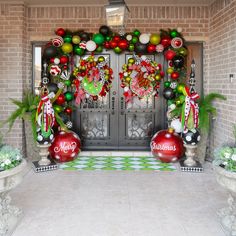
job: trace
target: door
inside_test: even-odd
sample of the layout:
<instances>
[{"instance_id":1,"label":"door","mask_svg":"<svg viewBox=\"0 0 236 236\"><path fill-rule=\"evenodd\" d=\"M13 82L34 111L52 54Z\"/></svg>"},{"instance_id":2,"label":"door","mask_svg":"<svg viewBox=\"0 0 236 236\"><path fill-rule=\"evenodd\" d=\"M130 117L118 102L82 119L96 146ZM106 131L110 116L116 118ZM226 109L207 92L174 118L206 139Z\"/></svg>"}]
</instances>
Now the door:
<instances>
[{"instance_id":1,"label":"door","mask_svg":"<svg viewBox=\"0 0 236 236\"><path fill-rule=\"evenodd\" d=\"M110 51L95 56L102 55L109 58L110 67L113 69L114 77L111 90L107 96L94 101L88 100L75 109L73 113L73 130L78 133L82 140L84 150L90 150L94 149L99 150L148 150L152 135L159 130L167 127L167 122L165 117L166 109L166 102L162 97L161 92L159 98L153 97L143 100L138 100L131 106L127 105L124 100L123 94L123 90L120 86L119 72L121 71L123 65L132 54L124 54L118 55ZM187 74L187 78L189 78L190 68L191 62L194 57L196 65L195 71L196 77L196 90L201 96L203 93L203 47L201 42L188 43ZM33 43L33 77L32 86L37 95L40 87L42 62L42 48L45 42ZM164 61L163 56L153 55L147 55L152 59L163 65ZM160 91L163 91L161 86Z\"/></svg>"},{"instance_id":2,"label":"door","mask_svg":"<svg viewBox=\"0 0 236 236\"><path fill-rule=\"evenodd\" d=\"M88 99L79 106L74 113L73 122L75 125L75 131L80 135L84 149L93 149L100 150L104 149L117 150L148 150L151 138L155 132L163 127L164 116L163 105L163 99L161 97L150 97L142 100L136 99L132 105L126 103L123 94L123 90L120 86L119 72L121 72L123 64L127 63L127 61L133 54L127 54L117 55L112 52L103 53L95 55L95 57L103 56L109 59L110 66L113 70L114 78L110 92L106 97L100 97L96 102ZM164 58L160 56L148 55L152 60L156 60L163 65Z\"/></svg>"}]
</instances>

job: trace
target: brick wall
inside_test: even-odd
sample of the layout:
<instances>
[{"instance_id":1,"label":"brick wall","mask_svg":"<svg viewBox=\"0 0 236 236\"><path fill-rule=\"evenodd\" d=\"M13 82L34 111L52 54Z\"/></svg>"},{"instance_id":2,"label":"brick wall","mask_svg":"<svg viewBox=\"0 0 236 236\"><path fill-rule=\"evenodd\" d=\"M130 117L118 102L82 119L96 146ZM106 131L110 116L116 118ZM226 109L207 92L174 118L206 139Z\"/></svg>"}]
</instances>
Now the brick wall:
<instances>
[{"instance_id":1,"label":"brick wall","mask_svg":"<svg viewBox=\"0 0 236 236\"><path fill-rule=\"evenodd\" d=\"M207 51L208 57L206 66L207 68L208 91L212 92L216 91L227 96L227 101L217 101L215 104L218 110L218 114L217 118L213 123L213 132L211 136L212 148L216 147L223 143L230 142L234 142L232 131L233 124L236 124L236 94L235 96L236 88L236 79L230 84L229 74L232 73L236 75L236 0L216 0L210 7L209 39L209 47Z\"/></svg>"},{"instance_id":2,"label":"brick wall","mask_svg":"<svg viewBox=\"0 0 236 236\"><path fill-rule=\"evenodd\" d=\"M90 32L97 32L100 26L105 23L105 17L103 7L99 6L94 7L92 6L81 7L77 6L71 7L60 7L50 6L46 7L32 6L27 7L23 4L0 4L1 15L0 18L0 27L3 38L0 42L0 52L2 52L1 62L2 72L0 76L1 83L0 92L0 98L1 102L0 107L1 114L0 121L4 120L15 107L9 102L8 97L21 99L22 95L23 89L31 87L32 67L31 42L36 41L48 41L54 34L54 30L59 27L67 28L72 30L83 29ZM127 32L137 28L144 32L156 32L160 29L182 27L185 38L189 40L198 41L196 40L204 41L208 38L209 18L209 9L205 6L184 6L180 7L168 6L130 6L130 12L129 19L127 23ZM22 126L21 122L17 122L11 133L7 134L5 138L5 142L21 147L23 134ZM6 126L2 131L6 133Z\"/></svg>"},{"instance_id":3,"label":"brick wall","mask_svg":"<svg viewBox=\"0 0 236 236\"><path fill-rule=\"evenodd\" d=\"M1 56L0 61L0 84L1 82L0 91L0 121L5 120L11 111L15 109L15 108L9 100L9 98L16 98L18 99L22 97L22 91L25 80L26 68L24 62L26 55L25 55L27 31L26 24L26 7L22 4L0 4L0 27L1 31L0 50ZM15 125L11 132L6 135L6 141L19 147L22 147L22 124L19 120ZM7 131L6 127L0 131L5 135Z\"/></svg>"},{"instance_id":4,"label":"brick wall","mask_svg":"<svg viewBox=\"0 0 236 236\"><path fill-rule=\"evenodd\" d=\"M219 115L214 127L214 134L212 140L215 145L227 140L232 140L231 127L235 120L233 100L236 101L236 95L234 95L235 83L229 84L228 74L231 72L236 72L235 59L235 48L232 46L235 41L235 0L217 0L210 6L131 6L126 32L137 28L144 32L155 32L162 28L164 29L171 28L182 27L184 36L189 41L204 41L204 88L206 92L213 91L217 91L227 95L229 101L225 102L217 102L216 104L219 109ZM1 62L2 72L0 76L1 81L0 94L1 103L0 108L1 113L0 120L5 119L14 108L8 101L7 97L17 98L21 98L22 94L23 88L31 88L32 68L31 42L36 41L48 41L54 34L54 30L59 27L63 27L73 30L83 29L92 32L97 32L100 26L105 23L105 18L103 7L83 6L63 7L47 6L43 7L35 6L27 6L15 4L0 4L1 15L0 27L3 39L0 42L0 50L2 53ZM22 142L22 127L20 121L14 127L11 133L6 136L6 141L21 146ZM7 132L5 127L2 132Z\"/></svg>"}]
</instances>

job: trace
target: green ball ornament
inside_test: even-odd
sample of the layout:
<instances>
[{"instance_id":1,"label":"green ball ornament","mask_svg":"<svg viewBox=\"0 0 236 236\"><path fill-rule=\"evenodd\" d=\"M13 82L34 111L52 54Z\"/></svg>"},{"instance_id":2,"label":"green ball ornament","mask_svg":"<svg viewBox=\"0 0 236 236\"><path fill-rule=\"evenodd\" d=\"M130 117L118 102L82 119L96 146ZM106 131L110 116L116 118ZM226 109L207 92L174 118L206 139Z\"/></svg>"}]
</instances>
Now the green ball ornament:
<instances>
[{"instance_id":1,"label":"green ball ornament","mask_svg":"<svg viewBox=\"0 0 236 236\"><path fill-rule=\"evenodd\" d=\"M177 30L173 29L175 30L171 30L170 35L172 38L178 37L179 36L179 32L178 34Z\"/></svg>"},{"instance_id":2,"label":"green ball ornament","mask_svg":"<svg viewBox=\"0 0 236 236\"><path fill-rule=\"evenodd\" d=\"M133 44L136 44L139 40L137 36L134 36L131 40L132 45Z\"/></svg>"},{"instance_id":3,"label":"green ball ornament","mask_svg":"<svg viewBox=\"0 0 236 236\"><path fill-rule=\"evenodd\" d=\"M72 41L72 36L70 35L65 35L63 38L65 43L71 43Z\"/></svg>"},{"instance_id":4,"label":"green ball ornament","mask_svg":"<svg viewBox=\"0 0 236 236\"><path fill-rule=\"evenodd\" d=\"M139 35L141 34L139 30L135 29L133 32L133 35L137 37L141 36Z\"/></svg>"},{"instance_id":5,"label":"green ball ornament","mask_svg":"<svg viewBox=\"0 0 236 236\"><path fill-rule=\"evenodd\" d=\"M64 109L62 106L55 104L54 106L53 104L53 109L58 113L62 112Z\"/></svg>"},{"instance_id":6,"label":"green ball ornament","mask_svg":"<svg viewBox=\"0 0 236 236\"><path fill-rule=\"evenodd\" d=\"M110 41L112 39L111 36L106 36L105 39L106 41Z\"/></svg>"},{"instance_id":7,"label":"green ball ornament","mask_svg":"<svg viewBox=\"0 0 236 236\"><path fill-rule=\"evenodd\" d=\"M81 48L77 45L74 47L74 50L75 54L80 56L84 55L85 51L85 50Z\"/></svg>"},{"instance_id":8,"label":"green ball ornament","mask_svg":"<svg viewBox=\"0 0 236 236\"><path fill-rule=\"evenodd\" d=\"M117 47L114 48L114 51L116 54L120 54L122 51L122 49L117 46Z\"/></svg>"},{"instance_id":9,"label":"green ball ornament","mask_svg":"<svg viewBox=\"0 0 236 236\"><path fill-rule=\"evenodd\" d=\"M133 45L135 44L130 44L128 48L129 51L134 51L135 46Z\"/></svg>"},{"instance_id":10,"label":"green ball ornament","mask_svg":"<svg viewBox=\"0 0 236 236\"><path fill-rule=\"evenodd\" d=\"M67 100L68 102L73 100L73 96L72 92L68 91L65 93L64 94L66 102Z\"/></svg>"},{"instance_id":11,"label":"green ball ornament","mask_svg":"<svg viewBox=\"0 0 236 236\"><path fill-rule=\"evenodd\" d=\"M101 53L103 50L103 46L99 45L96 49L95 51Z\"/></svg>"},{"instance_id":12,"label":"green ball ornament","mask_svg":"<svg viewBox=\"0 0 236 236\"><path fill-rule=\"evenodd\" d=\"M170 87L171 83L170 81L165 81L164 84L165 89L166 88Z\"/></svg>"},{"instance_id":13,"label":"green ball ornament","mask_svg":"<svg viewBox=\"0 0 236 236\"><path fill-rule=\"evenodd\" d=\"M72 42L75 44L79 44L81 41L80 37L78 35L74 35L72 38Z\"/></svg>"},{"instance_id":14,"label":"green ball ornament","mask_svg":"<svg viewBox=\"0 0 236 236\"><path fill-rule=\"evenodd\" d=\"M186 56L188 52L186 48L182 47L178 49L178 53L183 56Z\"/></svg>"},{"instance_id":15,"label":"green ball ornament","mask_svg":"<svg viewBox=\"0 0 236 236\"><path fill-rule=\"evenodd\" d=\"M154 45L158 45L160 43L161 39L160 35L158 34L151 34L150 39L150 43Z\"/></svg>"},{"instance_id":16,"label":"green ball ornament","mask_svg":"<svg viewBox=\"0 0 236 236\"><path fill-rule=\"evenodd\" d=\"M94 34L92 39L96 44L101 45L103 44L105 40L104 36L100 33L96 33L98 34Z\"/></svg>"},{"instance_id":17,"label":"green ball ornament","mask_svg":"<svg viewBox=\"0 0 236 236\"><path fill-rule=\"evenodd\" d=\"M65 82L64 80L64 84L69 87L70 85L71 87L71 81L70 80L66 80Z\"/></svg>"},{"instance_id":18,"label":"green ball ornament","mask_svg":"<svg viewBox=\"0 0 236 236\"><path fill-rule=\"evenodd\" d=\"M105 57L103 56L99 56L97 60L99 61L97 62L104 62L105 61Z\"/></svg>"},{"instance_id":19,"label":"green ball ornament","mask_svg":"<svg viewBox=\"0 0 236 236\"><path fill-rule=\"evenodd\" d=\"M73 51L73 47L71 43L65 43L61 46L63 47L61 48L64 53L71 53Z\"/></svg>"},{"instance_id":20,"label":"green ball ornament","mask_svg":"<svg viewBox=\"0 0 236 236\"><path fill-rule=\"evenodd\" d=\"M181 83L179 84L178 85L176 89L177 93L182 94L185 87L185 84Z\"/></svg>"},{"instance_id":21,"label":"green ball ornament","mask_svg":"<svg viewBox=\"0 0 236 236\"><path fill-rule=\"evenodd\" d=\"M180 106L182 103L179 97L178 96L175 100L175 102L176 106Z\"/></svg>"}]
</instances>

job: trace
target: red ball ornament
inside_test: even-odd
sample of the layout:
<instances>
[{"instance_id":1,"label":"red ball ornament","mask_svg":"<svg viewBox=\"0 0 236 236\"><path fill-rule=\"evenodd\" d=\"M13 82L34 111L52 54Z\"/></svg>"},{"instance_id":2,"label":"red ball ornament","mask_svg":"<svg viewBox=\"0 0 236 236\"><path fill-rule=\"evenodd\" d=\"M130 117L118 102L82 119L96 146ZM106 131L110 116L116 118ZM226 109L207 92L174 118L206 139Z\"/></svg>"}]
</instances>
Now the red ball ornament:
<instances>
[{"instance_id":1,"label":"red ball ornament","mask_svg":"<svg viewBox=\"0 0 236 236\"><path fill-rule=\"evenodd\" d=\"M64 94L60 94L56 100L56 103L59 105L63 105L65 102L65 98Z\"/></svg>"},{"instance_id":2,"label":"red ball ornament","mask_svg":"<svg viewBox=\"0 0 236 236\"><path fill-rule=\"evenodd\" d=\"M60 59L60 63L62 64L66 64L68 61L68 57L66 56L61 56Z\"/></svg>"},{"instance_id":3,"label":"red ball ornament","mask_svg":"<svg viewBox=\"0 0 236 236\"><path fill-rule=\"evenodd\" d=\"M63 37L65 34L65 30L62 28L58 28L56 31L56 35Z\"/></svg>"},{"instance_id":4,"label":"red ball ornament","mask_svg":"<svg viewBox=\"0 0 236 236\"><path fill-rule=\"evenodd\" d=\"M117 42L112 40L112 41L109 42L110 48L112 48L112 49L116 47L117 47L118 43Z\"/></svg>"},{"instance_id":5,"label":"red ball ornament","mask_svg":"<svg viewBox=\"0 0 236 236\"><path fill-rule=\"evenodd\" d=\"M64 112L70 116L72 113L72 108L70 107L66 107L64 111Z\"/></svg>"},{"instance_id":6,"label":"red ball ornament","mask_svg":"<svg viewBox=\"0 0 236 236\"><path fill-rule=\"evenodd\" d=\"M127 40L123 39L118 42L118 47L122 49L122 50L126 50L127 49L129 45Z\"/></svg>"},{"instance_id":7,"label":"red ball ornament","mask_svg":"<svg viewBox=\"0 0 236 236\"><path fill-rule=\"evenodd\" d=\"M121 40L120 36L117 35L113 37L113 41L117 42L117 43Z\"/></svg>"},{"instance_id":8,"label":"red ball ornament","mask_svg":"<svg viewBox=\"0 0 236 236\"><path fill-rule=\"evenodd\" d=\"M179 73L175 71L171 73L171 78L175 80L179 78Z\"/></svg>"},{"instance_id":9,"label":"red ball ornament","mask_svg":"<svg viewBox=\"0 0 236 236\"><path fill-rule=\"evenodd\" d=\"M54 63L54 59L56 58L52 57L54 58L50 58L50 63Z\"/></svg>"},{"instance_id":10,"label":"red ball ornament","mask_svg":"<svg viewBox=\"0 0 236 236\"><path fill-rule=\"evenodd\" d=\"M161 39L161 43L164 47L165 48L171 45L171 40L172 40L170 36L165 36Z\"/></svg>"},{"instance_id":11,"label":"red ball ornament","mask_svg":"<svg viewBox=\"0 0 236 236\"><path fill-rule=\"evenodd\" d=\"M162 130L156 133L153 137L151 141L151 148L152 154L163 162L173 162L179 160L182 156L184 152L183 142L181 138L178 134L173 131L175 130L170 128L167 130Z\"/></svg>"},{"instance_id":12,"label":"red ball ornament","mask_svg":"<svg viewBox=\"0 0 236 236\"><path fill-rule=\"evenodd\" d=\"M172 60L176 54L173 50L167 50L164 55L167 61L168 60Z\"/></svg>"},{"instance_id":13,"label":"red ball ornament","mask_svg":"<svg viewBox=\"0 0 236 236\"><path fill-rule=\"evenodd\" d=\"M103 46L105 47L103 48L110 49L110 45L108 41L106 41L107 42L104 42Z\"/></svg>"},{"instance_id":14,"label":"red ball ornament","mask_svg":"<svg viewBox=\"0 0 236 236\"><path fill-rule=\"evenodd\" d=\"M147 46L147 51L148 53L152 53L156 51L156 45L150 44Z\"/></svg>"},{"instance_id":15,"label":"red ball ornament","mask_svg":"<svg viewBox=\"0 0 236 236\"><path fill-rule=\"evenodd\" d=\"M50 156L60 162L64 162L71 161L77 156L80 151L81 144L80 139L74 132L70 131L70 132L61 131L55 135L55 139L54 140L49 148L49 150Z\"/></svg>"}]
</instances>

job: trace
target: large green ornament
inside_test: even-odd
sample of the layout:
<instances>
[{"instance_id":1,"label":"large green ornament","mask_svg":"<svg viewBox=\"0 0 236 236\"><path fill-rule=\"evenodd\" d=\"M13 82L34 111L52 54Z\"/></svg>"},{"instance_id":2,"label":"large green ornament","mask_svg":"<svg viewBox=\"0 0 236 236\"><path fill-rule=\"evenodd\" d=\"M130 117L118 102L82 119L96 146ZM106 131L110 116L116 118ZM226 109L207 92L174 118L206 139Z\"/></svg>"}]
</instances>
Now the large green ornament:
<instances>
[{"instance_id":1,"label":"large green ornament","mask_svg":"<svg viewBox=\"0 0 236 236\"><path fill-rule=\"evenodd\" d=\"M137 37L141 36L139 35L141 34L139 30L135 29L133 32L133 35Z\"/></svg>"},{"instance_id":2,"label":"large green ornament","mask_svg":"<svg viewBox=\"0 0 236 236\"><path fill-rule=\"evenodd\" d=\"M85 50L81 48L77 45L74 47L74 50L75 54L80 56L84 55L85 51Z\"/></svg>"},{"instance_id":3,"label":"large green ornament","mask_svg":"<svg viewBox=\"0 0 236 236\"><path fill-rule=\"evenodd\" d=\"M58 113L62 112L64 109L62 106L55 104L54 106L53 104L53 109Z\"/></svg>"},{"instance_id":4,"label":"large green ornament","mask_svg":"<svg viewBox=\"0 0 236 236\"><path fill-rule=\"evenodd\" d=\"M185 87L185 84L181 83L179 84L178 85L176 89L179 94L182 94Z\"/></svg>"},{"instance_id":5,"label":"large green ornament","mask_svg":"<svg viewBox=\"0 0 236 236\"><path fill-rule=\"evenodd\" d=\"M89 82L87 78L84 78L82 81L82 85L85 91L89 94L94 96L99 95L100 91L101 92L103 85L101 82L93 82L95 81Z\"/></svg>"},{"instance_id":6,"label":"large green ornament","mask_svg":"<svg viewBox=\"0 0 236 236\"><path fill-rule=\"evenodd\" d=\"M71 87L71 81L70 80L66 80L65 79L64 84L69 87L70 85Z\"/></svg>"},{"instance_id":7,"label":"large green ornament","mask_svg":"<svg viewBox=\"0 0 236 236\"><path fill-rule=\"evenodd\" d=\"M135 46L133 45L135 44L130 44L128 48L129 51L134 51Z\"/></svg>"},{"instance_id":8,"label":"large green ornament","mask_svg":"<svg viewBox=\"0 0 236 236\"><path fill-rule=\"evenodd\" d=\"M105 40L104 36L100 33L96 33L98 34L94 34L92 39L96 44L101 45L103 44Z\"/></svg>"},{"instance_id":9,"label":"large green ornament","mask_svg":"<svg viewBox=\"0 0 236 236\"><path fill-rule=\"evenodd\" d=\"M165 81L164 84L165 89L166 88L170 87L171 83L170 81Z\"/></svg>"},{"instance_id":10,"label":"large green ornament","mask_svg":"<svg viewBox=\"0 0 236 236\"><path fill-rule=\"evenodd\" d=\"M117 47L114 48L114 52L118 54L120 54L122 51L122 49L117 46Z\"/></svg>"},{"instance_id":11,"label":"large green ornament","mask_svg":"<svg viewBox=\"0 0 236 236\"><path fill-rule=\"evenodd\" d=\"M106 36L105 39L106 41L110 41L111 40L111 36Z\"/></svg>"},{"instance_id":12,"label":"large green ornament","mask_svg":"<svg viewBox=\"0 0 236 236\"><path fill-rule=\"evenodd\" d=\"M133 44L137 43L139 40L137 36L133 36L135 37L132 37L131 42Z\"/></svg>"},{"instance_id":13,"label":"large green ornament","mask_svg":"<svg viewBox=\"0 0 236 236\"><path fill-rule=\"evenodd\" d=\"M97 47L95 51L101 53L103 50L103 45L102 47L101 45Z\"/></svg>"},{"instance_id":14,"label":"large green ornament","mask_svg":"<svg viewBox=\"0 0 236 236\"><path fill-rule=\"evenodd\" d=\"M179 32L178 34L177 30L173 29L175 30L171 30L170 34L172 38L178 37L179 36Z\"/></svg>"},{"instance_id":15,"label":"large green ornament","mask_svg":"<svg viewBox=\"0 0 236 236\"><path fill-rule=\"evenodd\" d=\"M178 49L178 53L183 56L186 56L187 54L187 49L183 47L182 47Z\"/></svg>"},{"instance_id":16,"label":"large green ornament","mask_svg":"<svg viewBox=\"0 0 236 236\"><path fill-rule=\"evenodd\" d=\"M64 41L64 42L69 43L73 42L72 41L72 36L70 35L66 35L63 37Z\"/></svg>"},{"instance_id":17,"label":"large green ornament","mask_svg":"<svg viewBox=\"0 0 236 236\"><path fill-rule=\"evenodd\" d=\"M64 94L66 102L67 100L68 102L73 100L73 96L72 92L68 91L65 93Z\"/></svg>"}]
</instances>

